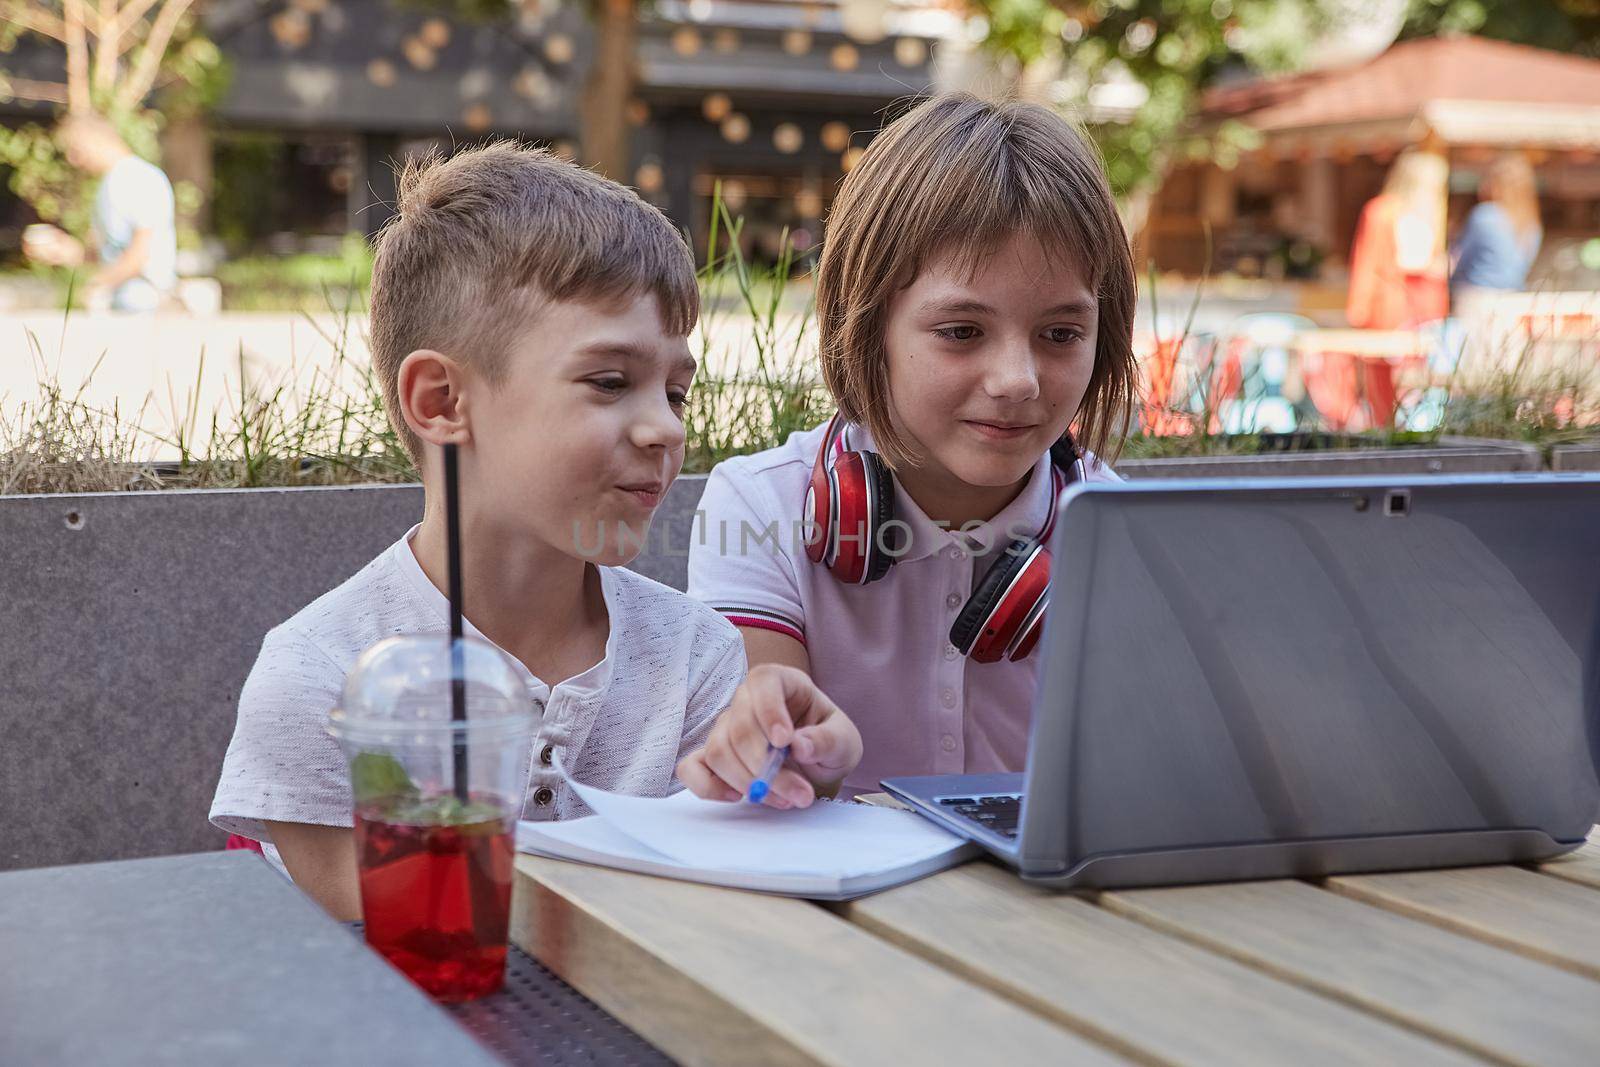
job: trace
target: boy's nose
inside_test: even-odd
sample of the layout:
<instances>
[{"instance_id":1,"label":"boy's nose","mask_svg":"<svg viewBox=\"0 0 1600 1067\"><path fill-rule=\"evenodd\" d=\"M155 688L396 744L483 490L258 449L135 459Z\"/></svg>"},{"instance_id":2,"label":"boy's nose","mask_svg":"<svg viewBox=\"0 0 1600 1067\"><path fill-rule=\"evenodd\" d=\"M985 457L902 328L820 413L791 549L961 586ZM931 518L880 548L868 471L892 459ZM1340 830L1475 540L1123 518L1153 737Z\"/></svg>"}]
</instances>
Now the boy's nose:
<instances>
[{"instance_id":1,"label":"boy's nose","mask_svg":"<svg viewBox=\"0 0 1600 1067\"><path fill-rule=\"evenodd\" d=\"M682 446L686 440L686 430L682 421L668 405L664 403L653 407L649 413L632 424L630 432L634 445L643 448L665 448L670 450Z\"/></svg>"}]
</instances>

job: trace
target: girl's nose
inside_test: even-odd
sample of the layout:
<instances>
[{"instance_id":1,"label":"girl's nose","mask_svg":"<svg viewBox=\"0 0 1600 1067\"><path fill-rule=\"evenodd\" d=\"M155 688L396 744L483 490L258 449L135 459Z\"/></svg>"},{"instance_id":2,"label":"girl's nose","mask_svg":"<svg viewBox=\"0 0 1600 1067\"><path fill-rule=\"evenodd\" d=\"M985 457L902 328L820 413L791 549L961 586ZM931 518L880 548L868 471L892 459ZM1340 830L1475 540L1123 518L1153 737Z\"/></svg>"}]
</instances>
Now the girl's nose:
<instances>
[{"instance_id":1,"label":"girl's nose","mask_svg":"<svg viewBox=\"0 0 1600 1067\"><path fill-rule=\"evenodd\" d=\"M1035 356L1030 345L1023 341L1004 343L993 351L985 379L985 391L993 398L1010 402L1026 402L1039 396L1039 382Z\"/></svg>"}]
</instances>

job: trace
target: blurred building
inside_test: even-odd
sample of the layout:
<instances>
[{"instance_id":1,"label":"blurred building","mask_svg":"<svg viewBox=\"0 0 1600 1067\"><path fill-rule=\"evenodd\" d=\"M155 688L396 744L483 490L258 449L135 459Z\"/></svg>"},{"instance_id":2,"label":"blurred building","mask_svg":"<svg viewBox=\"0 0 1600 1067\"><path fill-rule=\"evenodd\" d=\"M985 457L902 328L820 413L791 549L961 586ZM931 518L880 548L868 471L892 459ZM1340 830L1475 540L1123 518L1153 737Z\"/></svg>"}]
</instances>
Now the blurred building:
<instances>
[{"instance_id":1,"label":"blurred building","mask_svg":"<svg viewBox=\"0 0 1600 1067\"><path fill-rule=\"evenodd\" d=\"M1211 270L1296 277L1338 276L1345 263L1361 209L1380 190L1391 161L1407 145L1424 145L1447 154L1451 164L1451 221L1459 221L1474 202L1480 175L1500 150L1525 150L1536 167L1546 239L1534 277L1558 271L1577 243L1600 235L1600 61L1480 38L1446 37L1405 41L1356 66L1218 87L1205 94L1197 121L1203 133L1230 119L1257 131L1262 143L1231 170L1209 163L1180 166L1169 176L1153 205L1145 247L1162 270L1198 274L1206 267L1207 227L1211 234Z\"/></svg>"},{"instance_id":2,"label":"blurred building","mask_svg":"<svg viewBox=\"0 0 1600 1067\"><path fill-rule=\"evenodd\" d=\"M203 226L235 248L267 246L283 252L351 231L372 233L387 219L394 192L394 159L505 135L535 140L573 158L581 154L580 114L601 49L585 4L524 0L514 17L480 22L450 14L469 5L380 0L211 0L206 29L227 58L231 85L204 123L167 131L168 171L213 194ZM631 156L624 179L698 236L705 232L714 188L747 219L745 239L756 256L775 250L782 227L795 231L800 245L813 240L837 182L891 103L930 88L930 45L956 25L955 17L929 4L898 0L661 0L635 7L633 88L623 109ZM0 122L42 114L24 105L0 105Z\"/></svg>"}]
</instances>

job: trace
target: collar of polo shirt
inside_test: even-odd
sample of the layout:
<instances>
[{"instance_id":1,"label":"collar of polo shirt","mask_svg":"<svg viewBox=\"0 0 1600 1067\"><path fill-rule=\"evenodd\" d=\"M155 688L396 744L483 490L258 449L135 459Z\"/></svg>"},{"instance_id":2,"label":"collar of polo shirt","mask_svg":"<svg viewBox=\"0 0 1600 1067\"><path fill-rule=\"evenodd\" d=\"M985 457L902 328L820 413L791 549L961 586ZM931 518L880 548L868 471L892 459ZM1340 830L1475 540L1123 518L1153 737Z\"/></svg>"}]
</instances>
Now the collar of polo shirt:
<instances>
[{"instance_id":1,"label":"collar of polo shirt","mask_svg":"<svg viewBox=\"0 0 1600 1067\"><path fill-rule=\"evenodd\" d=\"M910 527L910 544L897 558L897 563L910 562L936 554L950 547L957 547L966 555L982 556L1006 544L1016 534L1035 536L1045 527L1055 502L1056 482L1049 454L1040 457L1020 494L988 522L974 525L966 532L938 527L895 479L895 517ZM848 431L847 448L878 451L868 429L852 424Z\"/></svg>"}]
</instances>

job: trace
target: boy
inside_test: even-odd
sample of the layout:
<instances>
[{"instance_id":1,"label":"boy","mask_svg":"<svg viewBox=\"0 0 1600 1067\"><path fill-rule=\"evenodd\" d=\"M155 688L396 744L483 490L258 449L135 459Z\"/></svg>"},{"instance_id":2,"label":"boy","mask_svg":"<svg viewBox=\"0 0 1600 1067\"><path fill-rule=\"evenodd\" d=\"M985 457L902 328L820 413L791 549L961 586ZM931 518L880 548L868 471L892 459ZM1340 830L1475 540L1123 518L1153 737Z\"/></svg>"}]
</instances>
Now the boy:
<instances>
[{"instance_id":1,"label":"boy","mask_svg":"<svg viewBox=\"0 0 1600 1067\"><path fill-rule=\"evenodd\" d=\"M732 703L789 721L791 689L796 723L822 724L835 710L808 685L769 671L756 676L734 700L746 668L742 644L733 626L686 596L626 570L684 456L682 410L695 367L686 339L699 310L692 255L665 217L624 188L539 151L504 143L407 166L399 184L398 212L379 237L372 284L371 344L388 414L422 474L426 503L422 522L363 570L268 634L244 690L210 817L218 827L263 842L263 851L336 918L360 917L347 764L324 728L350 666L367 647L392 634L447 630L442 445L459 445L466 630L499 645L523 674L531 703L542 713L522 817L541 821L588 813L555 770L556 759L587 784L642 795L669 794L677 761L703 744L718 713ZM785 796L808 803L810 787L785 777Z\"/></svg>"}]
</instances>

